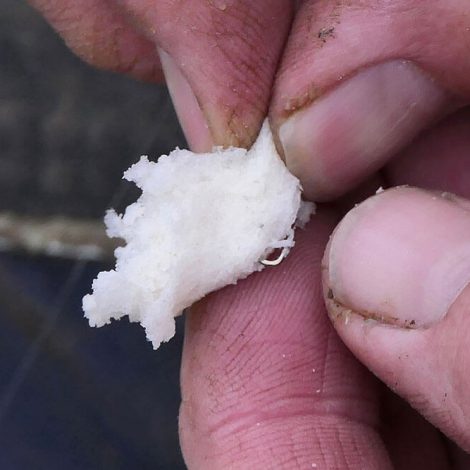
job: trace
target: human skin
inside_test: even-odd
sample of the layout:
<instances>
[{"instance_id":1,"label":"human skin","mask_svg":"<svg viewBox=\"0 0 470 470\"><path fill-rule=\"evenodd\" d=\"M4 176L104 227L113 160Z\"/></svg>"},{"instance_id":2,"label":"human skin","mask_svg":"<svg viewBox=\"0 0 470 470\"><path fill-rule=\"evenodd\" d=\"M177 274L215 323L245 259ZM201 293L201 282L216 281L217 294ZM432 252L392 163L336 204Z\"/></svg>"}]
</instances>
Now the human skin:
<instances>
[{"instance_id":1,"label":"human skin","mask_svg":"<svg viewBox=\"0 0 470 470\"><path fill-rule=\"evenodd\" d=\"M206 150L214 144L250 146L267 113L280 150L289 168L301 179L307 197L327 202L305 231L297 233L297 245L280 267L266 270L206 298L188 314L181 377L180 435L185 461L190 469L260 468L417 469L470 468L470 442L470 287L470 110L470 4L465 0L351 0L347 1L149 0L32 0L78 55L96 66L130 74L142 79L160 81L163 71L190 145L196 150ZM366 200L380 186L391 187L405 184L420 187L391 189ZM344 216L345 208L366 199Z\"/></svg>"}]
</instances>

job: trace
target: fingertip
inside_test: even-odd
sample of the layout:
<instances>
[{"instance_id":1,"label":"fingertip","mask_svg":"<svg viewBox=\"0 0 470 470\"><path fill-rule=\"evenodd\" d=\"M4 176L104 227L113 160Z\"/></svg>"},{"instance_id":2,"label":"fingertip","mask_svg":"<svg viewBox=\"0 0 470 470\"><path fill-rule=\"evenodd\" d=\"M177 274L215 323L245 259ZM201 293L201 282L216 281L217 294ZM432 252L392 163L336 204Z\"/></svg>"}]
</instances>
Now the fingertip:
<instances>
[{"instance_id":1,"label":"fingertip","mask_svg":"<svg viewBox=\"0 0 470 470\"><path fill-rule=\"evenodd\" d=\"M329 246L328 260L329 264L328 280L334 291L337 301L367 315L382 318L384 322L395 323L405 326L428 326L441 320L458 295L470 281L470 242L467 237L470 230L470 213L446 193L433 193L409 187L401 187L386 191L367 200L348 213L335 231Z\"/></svg>"},{"instance_id":2,"label":"fingertip","mask_svg":"<svg viewBox=\"0 0 470 470\"><path fill-rule=\"evenodd\" d=\"M441 114L446 100L446 93L410 61L395 60L366 68L339 82L332 84L328 91L308 102L285 118L273 116L287 165L293 173L301 179L307 197L320 201L331 200L350 190L381 167L398 149L404 146L421 130Z\"/></svg>"},{"instance_id":3,"label":"fingertip","mask_svg":"<svg viewBox=\"0 0 470 470\"><path fill-rule=\"evenodd\" d=\"M207 151L213 146L249 148L255 141L267 113L272 85L282 47L289 30L292 12L292 7L283 0L268 0L259 5L247 0L237 0L229 2L171 2L156 13L156 8L145 8L145 2L129 1L130 8L146 25L147 30L154 31L154 40L169 56L162 60L170 90L183 128L190 144L196 151Z\"/></svg>"}]
</instances>

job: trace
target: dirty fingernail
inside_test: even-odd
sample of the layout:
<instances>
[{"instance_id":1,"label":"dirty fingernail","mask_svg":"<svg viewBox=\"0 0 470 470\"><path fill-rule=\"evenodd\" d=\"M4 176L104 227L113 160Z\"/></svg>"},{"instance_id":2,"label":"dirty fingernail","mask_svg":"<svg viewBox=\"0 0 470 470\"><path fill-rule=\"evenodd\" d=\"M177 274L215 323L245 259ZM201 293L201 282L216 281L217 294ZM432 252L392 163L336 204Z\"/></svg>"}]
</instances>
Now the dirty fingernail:
<instances>
[{"instance_id":1,"label":"dirty fingernail","mask_svg":"<svg viewBox=\"0 0 470 470\"><path fill-rule=\"evenodd\" d=\"M207 152L211 150L213 146L213 142L207 121L186 77L173 58L163 50L159 49L159 55L166 81L178 118L190 147L194 152Z\"/></svg>"},{"instance_id":2,"label":"dirty fingernail","mask_svg":"<svg viewBox=\"0 0 470 470\"><path fill-rule=\"evenodd\" d=\"M318 200L327 200L341 195L356 185L365 177L380 168L392 154L405 145L421 130L442 113L448 96L436 83L410 62L396 60L373 66L359 72L293 115L280 126L279 135L289 169L300 178L307 197Z\"/></svg>"},{"instance_id":3,"label":"dirty fingernail","mask_svg":"<svg viewBox=\"0 0 470 470\"><path fill-rule=\"evenodd\" d=\"M402 187L387 191L371 198L348 213L332 236L325 257L327 268L325 281L329 289L330 300L367 318L407 328L427 327L442 319L459 295L470 282L470 211L445 194L441 195L413 188Z\"/></svg>"}]
</instances>

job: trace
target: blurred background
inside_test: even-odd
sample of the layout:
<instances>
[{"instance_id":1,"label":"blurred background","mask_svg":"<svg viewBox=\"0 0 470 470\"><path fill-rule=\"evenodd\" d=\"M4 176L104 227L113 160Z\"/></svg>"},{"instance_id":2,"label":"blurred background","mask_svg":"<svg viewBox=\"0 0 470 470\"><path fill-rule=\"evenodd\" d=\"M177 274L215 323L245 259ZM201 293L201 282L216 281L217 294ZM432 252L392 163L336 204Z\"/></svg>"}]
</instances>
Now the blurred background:
<instances>
[{"instance_id":1,"label":"blurred background","mask_svg":"<svg viewBox=\"0 0 470 470\"><path fill-rule=\"evenodd\" d=\"M112 245L104 236L102 219L106 208L113 207L121 210L138 196L136 189L121 180L122 173L144 153L153 158L185 143L165 88L136 82L124 77L91 69L70 53L60 39L24 0L2 0L0 19L0 466L1 470L20 469L184 469L177 438L177 417L179 402L178 378L182 341L182 322L178 324L178 338L154 352L141 327L124 320L101 329L89 328L81 310L81 297L90 290L91 282L98 272L112 267Z\"/></svg>"}]
</instances>

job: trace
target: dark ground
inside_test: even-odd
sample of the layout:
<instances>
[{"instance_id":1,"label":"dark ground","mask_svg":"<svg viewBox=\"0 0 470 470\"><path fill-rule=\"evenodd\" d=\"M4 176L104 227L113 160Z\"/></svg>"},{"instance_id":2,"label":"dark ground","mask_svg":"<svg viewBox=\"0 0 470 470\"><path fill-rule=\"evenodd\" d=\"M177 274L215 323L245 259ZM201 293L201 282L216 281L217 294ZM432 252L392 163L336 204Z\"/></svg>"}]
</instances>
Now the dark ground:
<instances>
[{"instance_id":1,"label":"dark ground","mask_svg":"<svg viewBox=\"0 0 470 470\"><path fill-rule=\"evenodd\" d=\"M70 53L62 42L43 20L22 0L2 0L0 12L0 150L0 211L7 209L29 214L59 214L83 217L101 217L119 186L122 173L143 154L157 156L185 144L165 87L141 83L125 77L92 69Z\"/></svg>"},{"instance_id":2,"label":"dark ground","mask_svg":"<svg viewBox=\"0 0 470 470\"><path fill-rule=\"evenodd\" d=\"M34 258L7 253L0 255L0 466L1 470L148 469L177 470L183 467L177 440L178 378L182 336L180 323L178 338L155 353L145 340L143 330L124 321L99 329L90 329L83 318L80 303L101 265L38 257ZM136 193L121 184L121 173L142 154L156 156L184 143L165 89L92 69L74 57L38 15L21 0L1 0L0 16L0 209L28 215L61 215L100 218L111 203L119 208Z\"/></svg>"}]
</instances>

